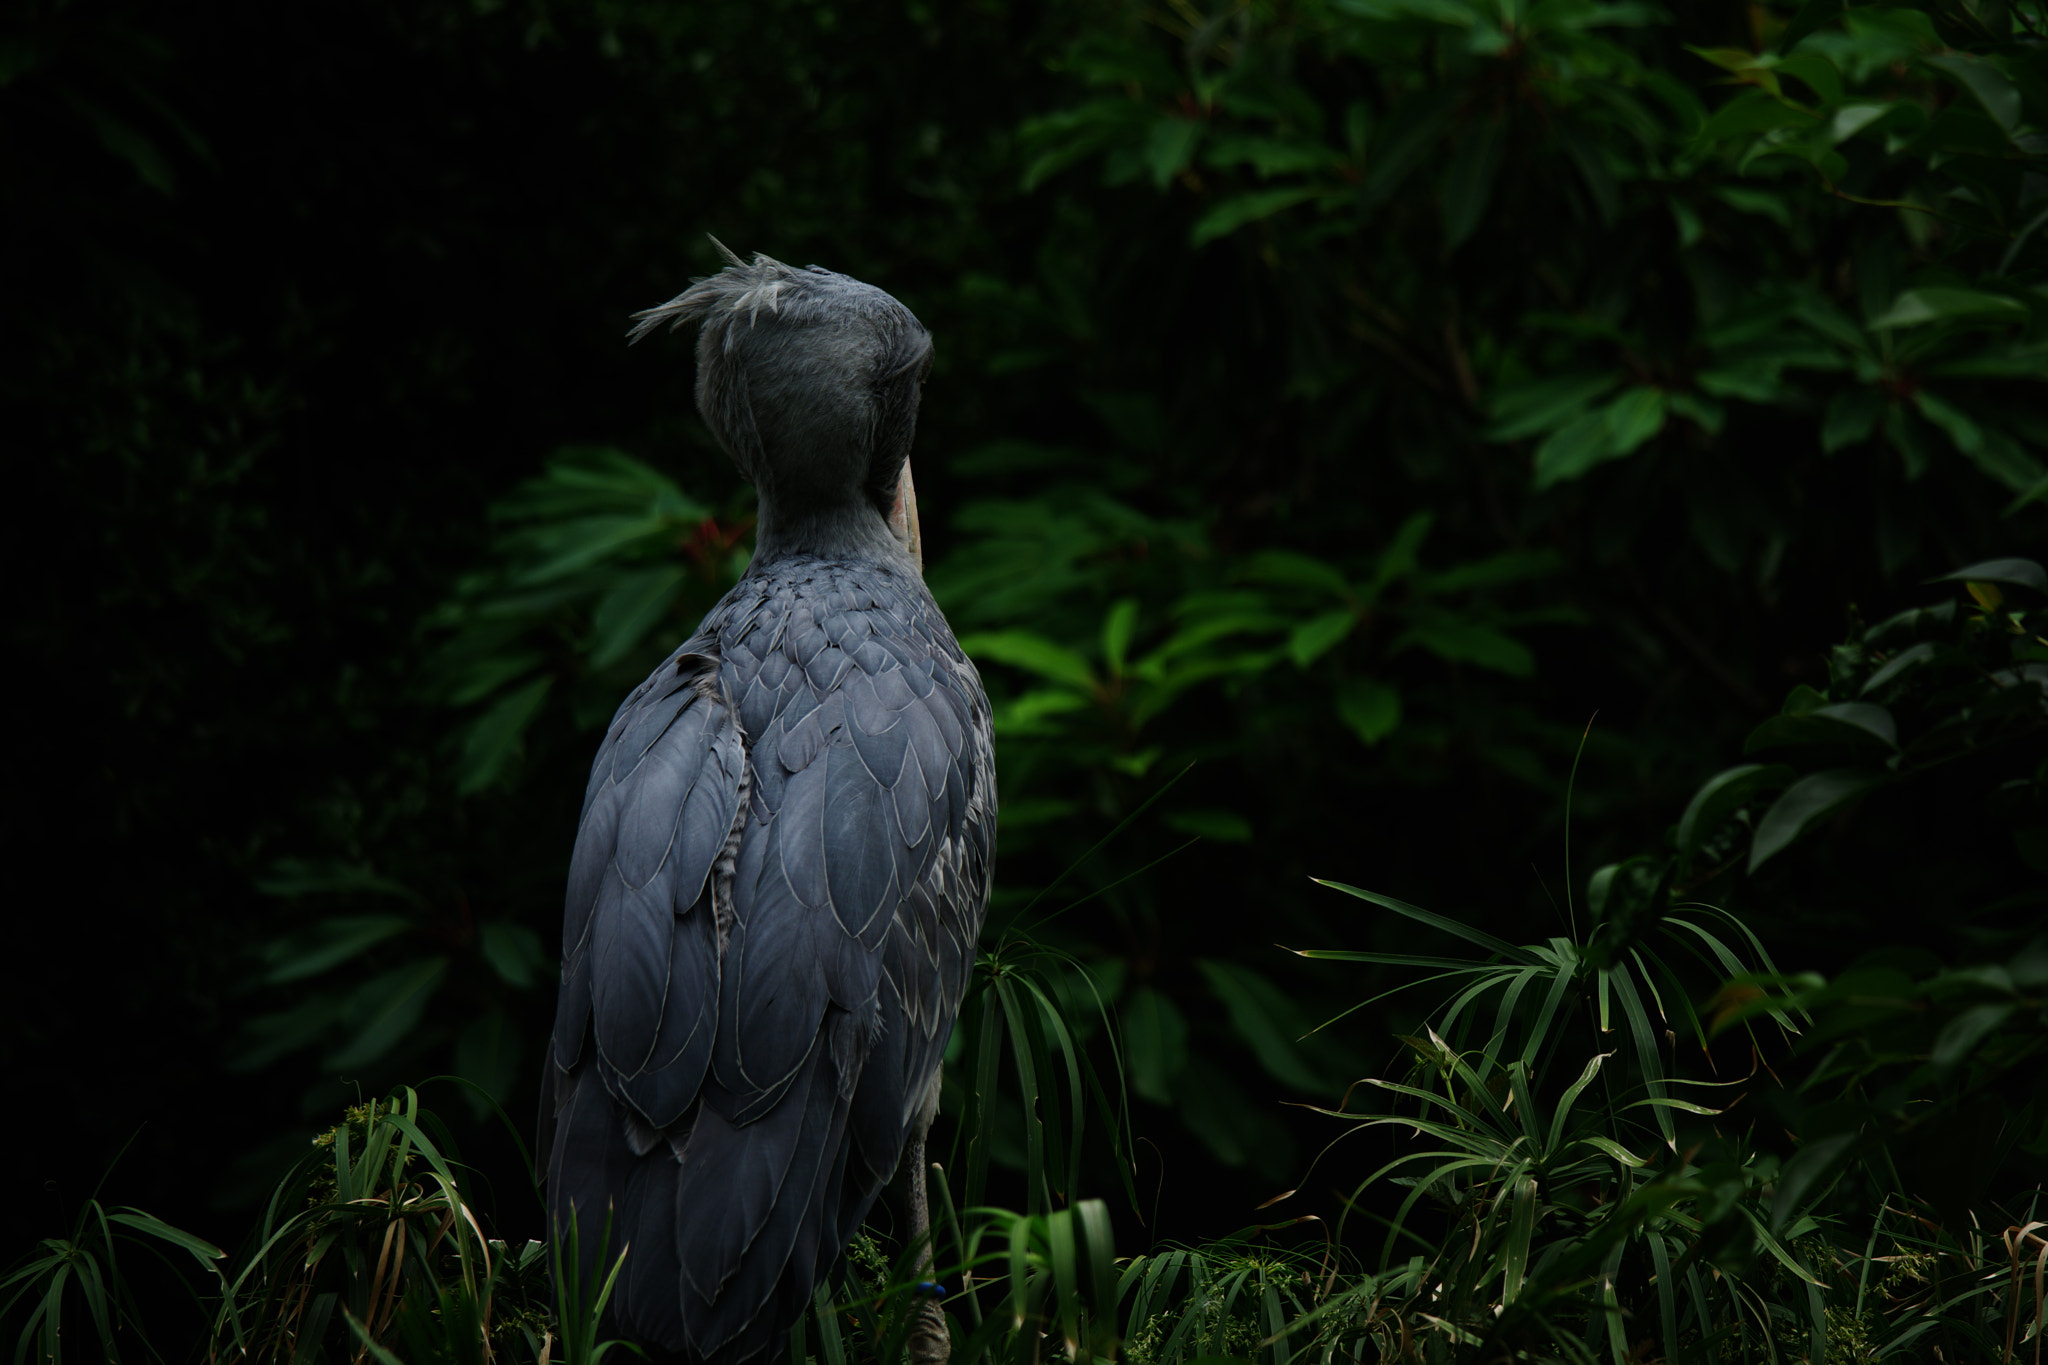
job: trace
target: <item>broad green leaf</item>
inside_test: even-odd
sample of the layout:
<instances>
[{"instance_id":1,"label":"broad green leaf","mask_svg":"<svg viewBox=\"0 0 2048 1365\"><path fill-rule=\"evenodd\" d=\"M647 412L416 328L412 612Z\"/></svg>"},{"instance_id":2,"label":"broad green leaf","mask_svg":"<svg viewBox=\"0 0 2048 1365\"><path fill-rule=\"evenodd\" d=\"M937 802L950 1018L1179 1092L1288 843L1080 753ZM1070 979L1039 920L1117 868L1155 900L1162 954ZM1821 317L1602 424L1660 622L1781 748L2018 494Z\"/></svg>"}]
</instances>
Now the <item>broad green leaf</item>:
<instances>
[{"instance_id":1,"label":"broad green leaf","mask_svg":"<svg viewBox=\"0 0 2048 1365\"><path fill-rule=\"evenodd\" d=\"M993 726L998 736L1005 738L1043 737L1062 733L1062 728L1054 719L1089 707L1089 698L1063 687L1033 689L1007 701L997 702L993 708ZM1001 819L1013 827L1022 827L1021 813L1013 818L1012 803L1005 801Z\"/></svg>"},{"instance_id":2,"label":"broad green leaf","mask_svg":"<svg viewBox=\"0 0 2048 1365\"><path fill-rule=\"evenodd\" d=\"M479 659L462 671L444 696L446 703L455 707L467 707L483 700L508 684L533 672L546 663L546 656L538 651L523 651Z\"/></svg>"},{"instance_id":3,"label":"broad green leaf","mask_svg":"<svg viewBox=\"0 0 2048 1365\"><path fill-rule=\"evenodd\" d=\"M1810 714L1861 729L1888 746L1897 746L1897 727L1891 714L1885 707L1865 702L1844 702L1819 707Z\"/></svg>"},{"instance_id":4,"label":"broad green leaf","mask_svg":"<svg viewBox=\"0 0 2048 1365\"><path fill-rule=\"evenodd\" d=\"M1889 659L1867 679L1860 690L1861 695L1868 695L1881 689L1909 669L1931 661L1938 656L1939 651L1932 642L1922 641L1903 650Z\"/></svg>"},{"instance_id":5,"label":"broad green leaf","mask_svg":"<svg viewBox=\"0 0 2048 1365\"><path fill-rule=\"evenodd\" d=\"M1156 188L1163 189L1187 166L1203 134L1205 125L1197 119L1177 116L1164 116L1154 122L1147 141L1146 158Z\"/></svg>"},{"instance_id":6,"label":"broad green leaf","mask_svg":"<svg viewBox=\"0 0 2048 1365\"><path fill-rule=\"evenodd\" d=\"M1400 692L1390 684L1372 678L1353 678L1340 683L1336 695L1336 708L1339 716L1366 745L1373 745L1397 728L1401 720L1402 708Z\"/></svg>"},{"instance_id":7,"label":"broad green leaf","mask_svg":"<svg viewBox=\"0 0 2048 1365\"><path fill-rule=\"evenodd\" d=\"M1824 453L1831 454L1847 446L1860 444L1871 437L1884 410L1886 400L1883 391L1875 387L1860 385L1839 390L1830 401L1822 427L1821 444Z\"/></svg>"},{"instance_id":8,"label":"broad green leaf","mask_svg":"<svg viewBox=\"0 0 2048 1365\"><path fill-rule=\"evenodd\" d=\"M1725 421L1725 410L1722 405L1696 393L1678 391L1667 394L1667 405L1671 411L1696 423L1710 436L1719 435Z\"/></svg>"},{"instance_id":9,"label":"broad green leaf","mask_svg":"<svg viewBox=\"0 0 2048 1365\"><path fill-rule=\"evenodd\" d=\"M519 586L547 583L591 567L607 559L622 555L643 542L660 543L671 532L673 524L666 516L642 515L602 515L549 524L524 535L541 561L515 574L511 582Z\"/></svg>"},{"instance_id":10,"label":"broad green leaf","mask_svg":"<svg viewBox=\"0 0 2048 1365\"><path fill-rule=\"evenodd\" d=\"M423 908L428 904L424 897L410 887L379 875L372 868L357 863L280 858L255 881L256 888L265 895L289 898L313 895L372 895L393 897Z\"/></svg>"},{"instance_id":11,"label":"broad green leaf","mask_svg":"<svg viewBox=\"0 0 2048 1365\"><path fill-rule=\"evenodd\" d=\"M1250 844L1255 834L1251 825L1244 816L1228 811L1210 809L1175 812L1161 817L1167 826L1180 832L1223 843L1236 844Z\"/></svg>"},{"instance_id":12,"label":"broad green leaf","mask_svg":"<svg viewBox=\"0 0 2048 1365\"><path fill-rule=\"evenodd\" d=\"M1846 805L1889 781L1889 775L1881 770L1836 767L1806 776L1788 788L1759 820L1752 845L1749 869L1751 873L1806 832Z\"/></svg>"},{"instance_id":13,"label":"broad green leaf","mask_svg":"<svg viewBox=\"0 0 2048 1365\"><path fill-rule=\"evenodd\" d=\"M1124 671L1130 643L1134 635L1140 609L1136 599L1127 597L1119 600L1105 617L1102 634L1102 644L1106 666L1112 676L1120 676Z\"/></svg>"},{"instance_id":14,"label":"broad green leaf","mask_svg":"<svg viewBox=\"0 0 2048 1365\"><path fill-rule=\"evenodd\" d=\"M1832 116L1829 129L1830 142L1838 144L1856 135L1885 117L1895 106L1890 103L1851 103L1838 108Z\"/></svg>"},{"instance_id":15,"label":"broad green leaf","mask_svg":"<svg viewBox=\"0 0 2048 1365\"><path fill-rule=\"evenodd\" d=\"M680 565L663 565L627 574L611 587L600 600L593 615L589 665L597 670L611 666L637 647L673 604L686 577L686 570Z\"/></svg>"},{"instance_id":16,"label":"broad green leaf","mask_svg":"<svg viewBox=\"0 0 2048 1365\"><path fill-rule=\"evenodd\" d=\"M2038 593L2048 594L2048 570L2036 561L2020 558L2004 558L1980 562L1930 580L1934 582L1988 582L2027 587Z\"/></svg>"},{"instance_id":17,"label":"broad green leaf","mask_svg":"<svg viewBox=\"0 0 2048 1365\"><path fill-rule=\"evenodd\" d=\"M1926 374L1938 377L2048 379L2048 346L2020 343L2009 346L1990 349L1972 355L1944 361L1927 367Z\"/></svg>"},{"instance_id":18,"label":"broad green leaf","mask_svg":"<svg viewBox=\"0 0 2048 1365\"><path fill-rule=\"evenodd\" d=\"M1637 386L1623 393L1610 404L1607 410L1610 457L1626 456L1662 430L1666 417L1666 398L1662 389L1648 386Z\"/></svg>"},{"instance_id":19,"label":"broad green leaf","mask_svg":"<svg viewBox=\"0 0 2048 1365\"><path fill-rule=\"evenodd\" d=\"M1751 90L1736 96L1712 115L1695 139L1695 144L1701 147L1783 128L1810 128L1818 125L1816 116L1761 90Z\"/></svg>"},{"instance_id":20,"label":"broad green leaf","mask_svg":"<svg viewBox=\"0 0 2048 1365\"><path fill-rule=\"evenodd\" d=\"M1338 163L1341 159L1335 150L1320 143L1247 136L1219 136L1211 139L1204 154L1204 161L1213 166L1248 164L1263 177L1323 170Z\"/></svg>"},{"instance_id":21,"label":"broad green leaf","mask_svg":"<svg viewBox=\"0 0 2048 1365\"><path fill-rule=\"evenodd\" d=\"M1187 1065L1187 1025L1178 1007L1163 994L1147 985L1134 988L1119 1009L1132 1090L1144 1098L1163 1105L1172 1103L1174 1082Z\"/></svg>"},{"instance_id":22,"label":"broad green leaf","mask_svg":"<svg viewBox=\"0 0 2048 1365\"><path fill-rule=\"evenodd\" d=\"M1444 618L1419 621L1397 636L1388 649L1390 653L1398 653L1409 647L1418 646L1448 661L1474 664L1514 676L1525 677L1534 672L1534 656L1527 647L1495 627L1478 621Z\"/></svg>"},{"instance_id":23,"label":"broad green leaf","mask_svg":"<svg viewBox=\"0 0 2048 1365\"><path fill-rule=\"evenodd\" d=\"M1590 403L1608 393L1622 381L1620 375L1609 373L1571 375L1503 387L1490 394L1487 406L1494 421L1485 434L1485 440L1499 442L1511 441L1555 430L1583 412Z\"/></svg>"},{"instance_id":24,"label":"broad green leaf","mask_svg":"<svg viewBox=\"0 0 2048 1365\"><path fill-rule=\"evenodd\" d=\"M1350 583L1337 568L1325 561L1292 551L1266 550L1254 553L1245 560L1239 572L1250 581L1318 589L1340 597L1351 596Z\"/></svg>"},{"instance_id":25,"label":"broad green leaf","mask_svg":"<svg viewBox=\"0 0 2048 1365\"><path fill-rule=\"evenodd\" d=\"M2009 1000L1978 1004L1960 1012L1945 1024L1936 1038L1929 1058L1936 1067L1944 1070L1951 1069L1968 1058L1988 1034L2001 1026L2018 1011L2018 1003Z\"/></svg>"},{"instance_id":26,"label":"broad green leaf","mask_svg":"<svg viewBox=\"0 0 2048 1365\"><path fill-rule=\"evenodd\" d=\"M1358 197L1365 205L1378 205L1388 201L1413 171L1430 157L1461 93L1449 85L1400 100L1387 119L1378 126L1368 154L1366 177Z\"/></svg>"},{"instance_id":27,"label":"broad green leaf","mask_svg":"<svg viewBox=\"0 0 2048 1365\"><path fill-rule=\"evenodd\" d=\"M1746 754L1815 746L1866 745L1875 742L1891 748L1895 743L1888 713L1868 703L1847 703L1846 707L1866 707L1879 714L1874 718L1863 712L1853 712L1860 718L1853 720L1841 715L1828 714L1841 708L1823 707L1802 715L1773 717L1756 726L1745 739L1743 749Z\"/></svg>"},{"instance_id":28,"label":"broad green leaf","mask_svg":"<svg viewBox=\"0 0 2048 1365\"><path fill-rule=\"evenodd\" d=\"M414 1030L449 963L444 956L431 956L382 974L358 988L345 1008L342 1021L352 1035L323 1060L322 1066L330 1070L349 1071L374 1063Z\"/></svg>"},{"instance_id":29,"label":"broad green leaf","mask_svg":"<svg viewBox=\"0 0 2048 1365\"><path fill-rule=\"evenodd\" d=\"M283 984L319 975L414 927L419 922L409 917L393 915L331 917L303 933L276 940L265 946L263 955L268 969L260 980L267 985Z\"/></svg>"},{"instance_id":30,"label":"broad green leaf","mask_svg":"<svg viewBox=\"0 0 2048 1365\"><path fill-rule=\"evenodd\" d=\"M1792 211L1784 196L1744 186L1731 185L1718 187L1713 192L1716 197L1740 211L1765 217L1783 227L1789 227L1792 222Z\"/></svg>"},{"instance_id":31,"label":"broad green leaf","mask_svg":"<svg viewBox=\"0 0 2048 1365\"><path fill-rule=\"evenodd\" d=\"M539 934L529 926L488 919L478 926L479 949L485 960L502 980L517 989L525 989L534 984L545 964L546 957Z\"/></svg>"},{"instance_id":32,"label":"broad green leaf","mask_svg":"<svg viewBox=\"0 0 2048 1365\"><path fill-rule=\"evenodd\" d=\"M1820 99L1823 104L1833 106L1842 103L1844 91L1840 74L1826 56L1814 51L1802 51L1776 61L1774 71L1781 77L1789 75L1805 83Z\"/></svg>"},{"instance_id":33,"label":"broad green leaf","mask_svg":"<svg viewBox=\"0 0 2048 1365\"><path fill-rule=\"evenodd\" d=\"M464 1024L456 1042L455 1073L476 1084L492 1098L502 1103L509 1097L518 1078L520 1060L518 1028L503 1010L485 1010Z\"/></svg>"},{"instance_id":34,"label":"broad green leaf","mask_svg":"<svg viewBox=\"0 0 2048 1365\"><path fill-rule=\"evenodd\" d=\"M1306 1060L1295 1040L1309 1031L1308 1024L1292 1001L1265 977L1237 964L1201 959L1196 964L1216 996L1223 1001L1237 1037L1250 1046L1268 1073L1282 1083L1304 1092L1320 1092L1327 1083Z\"/></svg>"},{"instance_id":35,"label":"broad green leaf","mask_svg":"<svg viewBox=\"0 0 2048 1365\"><path fill-rule=\"evenodd\" d=\"M1968 320L2024 323L2029 317L2028 307L2013 298L1977 290L1949 287L1925 287L1905 291L1878 317L1868 324L1873 331L1912 327L1935 321Z\"/></svg>"},{"instance_id":36,"label":"broad green leaf","mask_svg":"<svg viewBox=\"0 0 2048 1365\"><path fill-rule=\"evenodd\" d=\"M1997 124L2009 135L2018 130L2022 112L2021 93L2010 77L1987 59L1961 52L1950 52L1923 58L1925 64L1948 73L1971 94Z\"/></svg>"},{"instance_id":37,"label":"broad green leaf","mask_svg":"<svg viewBox=\"0 0 2048 1365\"><path fill-rule=\"evenodd\" d=\"M1789 1225L1800 1211L1817 1184L1850 1149L1857 1135L1851 1132L1807 1140L1781 1170L1775 1185L1771 1214L1771 1225L1781 1229Z\"/></svg>"},{"instance_id":38,"label":"broad green leaf","mask_svg":"<svg viewBox=\"0 0 2048 1365\"><path fill-rule=\"evenodd\" d=\"M1979 428L1979 437L1973 448L1965 449L1964 453L1981 472L2008 490L2024 497L2048 477L2048 467L2005 432L1992 428Z\"/></svg>"},{"instance_id":39,"label":"broad green leaf","mask_svg":"<svg viewBox=\"0 0 2048 1365\"><path fill-rule=\"evenodd\" d=\"M1036 673L1048 679L1091 693L1098 689L1099 685L1088 663L1078 654L1031 631L1013 629L972 634L960 640L960 647L972 658L989 660Z\"/></svg>"},{"instance_id":40,"label":"broad green leaf","mask_svg":"<svg viewBox=\"0 0 2048 1365\"><path fill-rule=\"evenodd\" d=\"M1446 251L1456 250L1473 232L1483 220L1500 162L1504 136L1502 120L1488 117L1469 129L1446 165L1440 196L1443 227L1443 246Z\"/></svg>"},{"instance_id":41,"label":"broad green leaf","mask_svg":"<svg viewBox=\"0 0 2048 1365\"><path fill-rule=\"evenodd\" d=\"M1580 477L1611 456L1607 411L1603 408L1586 412L1548 437L1535 453L1533 487L1539 490Z\"/></svg>"},{"instance_id":42,"label":"broad green leaf","mask_svg":"<svg viewBox=\"0 0 2048 1365\"><path fill-rule=\"evenodd\" d=\"M1605 406L1588 412L1553 434L1536 451L1534 487L1540 489L1581 477L1599 463L1628 455L1661 431L1667 416L1667 402L1663 390L1650 386L1633 386Z\"/></svg>"},{"instance_id":43,"label":"broad green leaf","mask_svg":"<svg viewBox=\"0 0 2048 1365\"><path fill-rule=\"evenodd\" d=\"M1359 619L1357 612L1347 609L1339 609L1323 613L1296 627L1289 637L1289 653L1297 667L1305 669L1349 635Z\"/></svg>"},{"instance_id":44,"label":"broad green leaf","mask_svg":"<svg viewBox=\"0 0 2048 1365\"><path fill-rule=\"evenodd\" d=\"M1294 186L1257 191L1228 199L1212 207L1197 220L1190 231L1190 244L1198 247L1228 234L1249 223L1264 219L1315 197L1321 192L1313 187Z\"/></svg>"},{"instance_id":45,"label":"broad green leaf","mask_svg":"<svg viewBox=\"0 0 2048 1365\"><path fill-rule=\"evenodd\" d=\"M523 738L553 684L553 677L543 675L500 699L471 725L463 747L457 792L469 796L491 785L523 747Z\"/></svg>"},{"instance_id":46,"label":"broad green leaf","mask_svg":"<svg viewBox=\"0 0 2048 1365\"><path fill-rule=\"evenodd\" d=\"M1484 559L1421 575L1414 581L1414 591L1419 595L1439 595L1458 592L1480 590L1553 575L1564 567L1564 559L1553 549L1509 551Z\"/></svg>"}]
</instances>

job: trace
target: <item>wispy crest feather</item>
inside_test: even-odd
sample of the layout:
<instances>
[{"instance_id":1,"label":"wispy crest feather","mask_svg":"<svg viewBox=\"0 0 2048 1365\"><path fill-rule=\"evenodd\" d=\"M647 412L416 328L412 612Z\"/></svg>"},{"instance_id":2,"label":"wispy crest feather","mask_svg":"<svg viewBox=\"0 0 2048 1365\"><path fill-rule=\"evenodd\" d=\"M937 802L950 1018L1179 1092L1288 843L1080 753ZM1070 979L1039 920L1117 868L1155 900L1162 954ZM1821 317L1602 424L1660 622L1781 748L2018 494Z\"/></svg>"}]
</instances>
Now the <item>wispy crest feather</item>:
<instances>
[{"instance_id":1,"label":"wispy crest feather","mask_svg":"<svg viewBox=\"0 0 2048 1365\"><path fill-rule=\"evenodd\" d=\"M801 286L806 274L759 252L748 263L715 237L709 238L729 264L717 274L693 279L690 288L667 302L632 314L636 324L628 334L629 342L637 342L666 323L676 329L689 322L736 318L744 312L750 322L756 321L763 306L772 314L779 313L784 292Z\"/></svg>"}]
</instances>

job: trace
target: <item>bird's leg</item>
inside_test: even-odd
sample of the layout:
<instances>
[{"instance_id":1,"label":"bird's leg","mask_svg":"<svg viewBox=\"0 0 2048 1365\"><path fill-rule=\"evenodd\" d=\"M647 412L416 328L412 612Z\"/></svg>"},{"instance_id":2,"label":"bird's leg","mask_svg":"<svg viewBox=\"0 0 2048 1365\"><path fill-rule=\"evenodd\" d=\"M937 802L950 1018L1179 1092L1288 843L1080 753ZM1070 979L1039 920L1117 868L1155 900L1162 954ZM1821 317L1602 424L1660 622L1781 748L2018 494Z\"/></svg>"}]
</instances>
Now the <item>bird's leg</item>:
<instances>
[{"instance_id":1,"label":"bird's leg","mask_svg":"<svg viewBox=\"0 0 2048 1365\"><path fill-rule=\"evenodd\" d=\"M908 1345L909 1365L945 1365L950 1353L950 1335L936 1285L928 1200L928 1168L925 1158L926 1123L918 1124L906 1154L910 1163L909 1197L913 1237L918 1248L918 1298Z\"/></svg>"}]
</instances>

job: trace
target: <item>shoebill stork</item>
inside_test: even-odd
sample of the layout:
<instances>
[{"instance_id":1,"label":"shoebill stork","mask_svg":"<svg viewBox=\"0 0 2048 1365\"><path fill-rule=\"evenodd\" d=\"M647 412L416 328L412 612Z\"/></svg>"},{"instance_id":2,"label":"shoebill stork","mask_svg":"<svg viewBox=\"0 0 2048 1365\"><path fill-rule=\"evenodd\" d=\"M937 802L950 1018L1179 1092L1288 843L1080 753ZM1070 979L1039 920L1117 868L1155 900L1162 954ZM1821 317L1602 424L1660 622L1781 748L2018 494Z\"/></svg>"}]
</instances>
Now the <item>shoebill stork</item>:
<instances>
[{"instance_id":1,"label":"shoebill stork","mask_svg":"<svg viewBox=\"0 0 2048 1365\"><path fill-rule=\"evenodd\" d=\"M712 433L759 494L755 555L743 578L616 712L590 774L568 877L560 991L542 1119L550 1215L557 1238L576 1220L587 1285L608 1219L611 1256L627 1248L606 1324L664 1360L740 1365L779 1353L898 1165L909 1163L912 1234L927 1234L923 1138L937 1106L942 1058L966 984L987 899L996 805L989 706L977 674L923 583L908 459L932 342L913 315L884 291L837 273L726 254L729 266L638 317L634 340L665 324L698 323L696 403ZM945 1318L930 1297L919 1305L913 1359L944 1360Z\"/></svg>"}]
</instances>

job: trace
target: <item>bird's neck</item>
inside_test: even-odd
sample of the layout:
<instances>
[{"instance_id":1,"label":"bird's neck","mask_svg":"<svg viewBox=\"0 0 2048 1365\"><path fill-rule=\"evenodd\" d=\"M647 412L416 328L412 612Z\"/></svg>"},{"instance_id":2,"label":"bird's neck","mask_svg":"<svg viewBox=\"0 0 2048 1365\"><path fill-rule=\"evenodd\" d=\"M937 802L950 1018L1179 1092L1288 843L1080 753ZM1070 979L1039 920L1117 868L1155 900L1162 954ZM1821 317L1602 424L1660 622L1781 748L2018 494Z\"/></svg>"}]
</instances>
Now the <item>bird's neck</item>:
<instances>
[{"instance_id":1,"label":"bird's neck","mask_svg":"<svg viewBox=\"0 0 2048 1365\"><path fill-rule=\"evenodd\" d=\"M755 563L793 555L807 555L828 559L910 565L910 553L889 526L882 512L863 499L809 506L783 507L764 489L759 496L755 537Z\"/></svg>"}]
</instances>

